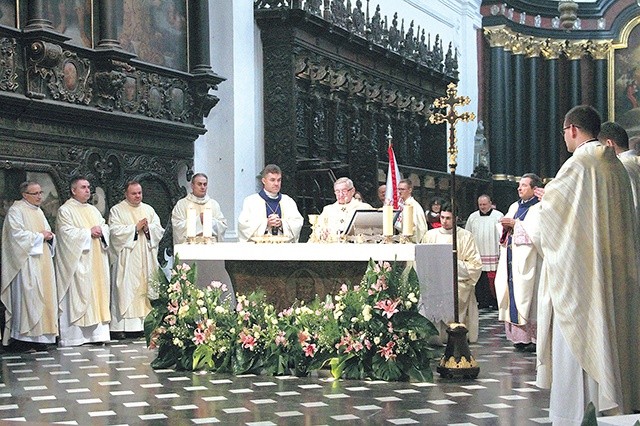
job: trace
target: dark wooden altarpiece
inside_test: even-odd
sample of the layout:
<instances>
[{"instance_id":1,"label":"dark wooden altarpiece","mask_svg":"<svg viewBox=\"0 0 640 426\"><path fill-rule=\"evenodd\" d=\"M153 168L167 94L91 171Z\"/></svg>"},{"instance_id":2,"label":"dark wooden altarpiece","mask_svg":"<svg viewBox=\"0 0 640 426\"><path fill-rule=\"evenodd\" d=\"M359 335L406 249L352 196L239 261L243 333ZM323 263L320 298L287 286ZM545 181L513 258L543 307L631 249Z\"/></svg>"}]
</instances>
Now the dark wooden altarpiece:
<instances>
[{"instance_id":1,"label":"dark wooden altarpiece","mask_svg":"<svg viewBox=\"0 0 640 426\"><path fill-rule=\"evenodd\" d=\"M129 27L154 18L151 14L161 11L142 10L149 2L122 0L87 1L85 9L73 15L75 1L65 10L63 0L31 0L16 2L13 8L4 3L0 23L0 188L4 203L1 218L14 199L20 198L16 187L27 178L41 180L46 198L43 206L50 221L54 223L57 207L69 197L68 182L73 175L87 175L94 192L94 201L105 217L110 207L123 199L123 184L132 179L141 180L145 191L145 201L153 205L166 226L174 202L185 195L177 177L192 174L194 140L204 132L203 119L219 99L208 92L224 80L213 72L209 64L208 1L178 1L182 7L171 10L183 13L173 20L174 30L157 27L152 33ZM156 59L156 63L144 61L136 53L122 48L125 43ZM77 19L76 23L82 37L72 38L71 18ZM69 18L65 26L56 21L64 11ZM140 13L137 19L123 19L123 13Z\"/></svg>"},{"instance_id":2,"label":"dark wooden altarpiece","mask_svg":"<svg viewBox=\"0 0 640 426\"><path fill-rule=\"evenodd\" d=\"M294 196L303 215L319 212L324 205L334 202L332 182L336 177L349 176L366 200L375 205L377 188L387 171L387 128L391 128L395 153L402 175L416 174L421 184L414 188L414 195L424 206L432 195L448 195L446 143L446 126L428 124L434 98L445 95L447 83L458 81L457 51L440 38L395 15L390 19L383 15L378 6L374 11L360 1L277 1L256 0L255 17L261 31L264 65L265 162L279 164L285 174L283 191ZM490 181L463 177L459 192L463 215L474 210L474 194L485 191Z\"/></svg>"}]
</instances>

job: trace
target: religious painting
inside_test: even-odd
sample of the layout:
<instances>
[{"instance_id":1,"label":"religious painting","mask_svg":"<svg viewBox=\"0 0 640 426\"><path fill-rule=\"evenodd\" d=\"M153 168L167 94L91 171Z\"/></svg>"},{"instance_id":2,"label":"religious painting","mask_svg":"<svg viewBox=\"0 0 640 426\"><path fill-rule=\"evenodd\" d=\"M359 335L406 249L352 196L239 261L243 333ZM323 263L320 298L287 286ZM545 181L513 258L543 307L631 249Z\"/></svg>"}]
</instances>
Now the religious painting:
<instances>
[{"instance_id":1,"label":"religious painting","mask_svg":"<svg viewBox=\"0 0 640 426\"><path fill-rule=\"evenodd\" d=\"M640 135L640 18L634 18L621 32L620 43L615 45L613 74L614 94L613 105L614 119L626 129L630 135Z\"/></svg>"},{"instance_id":2,"label":"religious painting","mask_svg":"<svg viewBox=\"0 0 640 426\"><path fill-rule=\"evenodd\" d=\"M117 7L118 37L122 48L127 51L136 54L140 60L154 64L182 71L187 71L187 27L186 0L116 0Z\"/></svg>"},{"instance_id":3,"label":"religious painting","mask_svg":"<svg viewBox=\"0 0 640 426\"><path fill-rule=\"evenodd\" d=\"M49 0L44 3L44 17L50 21L56 31L71 38L70 43L85 47L92 48L92 0Z\"/></svg>"},{"instance_id":4,"label":"religious painting","mask_svg":"<svg viewBox=\"0 0 640 426\"><path fill-rule=\"evenodd\" d=\"M11 27L16 27L16 0L0 0L0 24Z\"/></svg>"}]
</instances>

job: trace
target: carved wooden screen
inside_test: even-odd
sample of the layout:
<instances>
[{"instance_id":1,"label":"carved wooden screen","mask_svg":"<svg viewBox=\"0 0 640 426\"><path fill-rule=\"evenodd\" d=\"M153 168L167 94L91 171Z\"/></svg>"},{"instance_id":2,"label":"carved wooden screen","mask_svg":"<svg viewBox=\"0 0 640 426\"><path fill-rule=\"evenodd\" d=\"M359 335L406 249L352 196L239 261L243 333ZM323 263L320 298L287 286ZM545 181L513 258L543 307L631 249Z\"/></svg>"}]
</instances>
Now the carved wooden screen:
<instances>
[{"instance_id":1,"label":"carved wooden screen","mask_svg":"<svg viewBox=\"0 0 640 426\"><path fill-rule=\"evenodd\" d=\"M413 173L419 177L420 184L414 194L423 203L428 196L440 191L440 184L430 188L422 188L428 178L446 178L446 127L431 124L427 120L433 100L445 94L447 84L457 79L457 52L445 49L438 35L426 35L424 30L414 30L413 21L407 30L398 26L397 13L391 23L382 21L379 6L373 15L362 10L362 2L356 1L354 10L348 10L343 1L322 2L318 1L255 1L255 18L261 30L264 62L265 147L266 162L278 163L287 175L283 190L296 197L302 214L316 213L325 205L335 201L330 177L349 176L368 202L376 200L376 191L380 178L387 170L387 129L391 129L395 154L405 176Z\"/></svg>"}]
</instances>

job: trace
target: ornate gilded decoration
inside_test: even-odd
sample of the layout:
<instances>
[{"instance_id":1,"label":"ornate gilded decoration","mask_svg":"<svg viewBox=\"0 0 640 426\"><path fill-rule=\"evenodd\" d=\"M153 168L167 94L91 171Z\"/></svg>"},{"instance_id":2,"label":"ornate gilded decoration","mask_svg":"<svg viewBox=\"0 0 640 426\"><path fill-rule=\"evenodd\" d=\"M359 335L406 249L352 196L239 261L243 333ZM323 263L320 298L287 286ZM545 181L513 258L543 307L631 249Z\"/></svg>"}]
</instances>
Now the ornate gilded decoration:
<instances>
[{"instance_id":1,"label":"ornate gilded decoration","mask_svg":"<svg viewBox=\"0 0 640 426\"><path fill-rule=\"evenodd\" d=\"M545 60L551 60L558 59L562 53L565 45L563 41L562 41L548 39L544 41L542 47L541 52Z\"/></svg>"},{"instance_id":2,"label":"ornate gilded decoration","mask_svg":"<svg viewBox=\"0 0 640 426\"><path fill-rule=\"evenodd\" d=\"M484 34L491 47L504 47L508 43L512 37L512 33L507 28L503 26L497 27L487 27L483 28Z\"/></svg>"},{"instance_id":3,"label":"ornate gilded decoration","mask_svg":"<svg viewBox=\"0 0 640 426\"><path fill-rule=\"evenodd\" d=\"M575 41L567 41L565 45L564 52L566 56L567 56L569 60L577 60L581 59L586 52L587 40L581 40Z\"/></svg>"},{"instance_id":4,"label":"ornate gilded decoration","mask_svg":"<svg viewBox=\"0 0 640 426\"><path fill-rule=\"evenodd\" d=\"M611 53L613 49L611 40L595 41L589 40L586 44L586 48L587 52L591 55L593 59L597 60L601 60L608 59L609 54Z\"/></svg>"}]
</instances>

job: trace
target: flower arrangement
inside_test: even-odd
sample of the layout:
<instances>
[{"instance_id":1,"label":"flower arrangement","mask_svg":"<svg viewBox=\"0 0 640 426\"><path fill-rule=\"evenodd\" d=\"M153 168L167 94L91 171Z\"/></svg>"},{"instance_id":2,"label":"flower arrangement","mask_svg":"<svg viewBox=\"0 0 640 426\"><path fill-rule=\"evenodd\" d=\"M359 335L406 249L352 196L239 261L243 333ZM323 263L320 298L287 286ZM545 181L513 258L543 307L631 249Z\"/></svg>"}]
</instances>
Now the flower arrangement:
<instances>
[{"instance_id":1,"label":"flower arrangement","mask_svg":"<svg viewBox=\"0 0 640 426\"><path fill-rule=\"evenodd\" d=\"M193 370L205 369L236 374L265 372L274 375L293 374L303 376L329 363L334 377L362 379L368 377L386 380L433 380L430 365L432 354L426 340L437 332L434 326L418 312L419 285L416 273L412 268L404 269L398 264L370 262L362 281L354 286L343 285L338 294L323 301L316 300L309 304L299 302L279 313L267 302L264 292L255 292L248 295L238 295L235 308L224 297L227 290L224 284L213 282L203 290L195 286L196 267L182 263L177 259L168 279L162 272L155 283L158 298L152 301L152 310L144 321L148 347L158 349L158 356L151 364L153 368L176 367L180 369Z\"/></svg>"}]
</instances>

